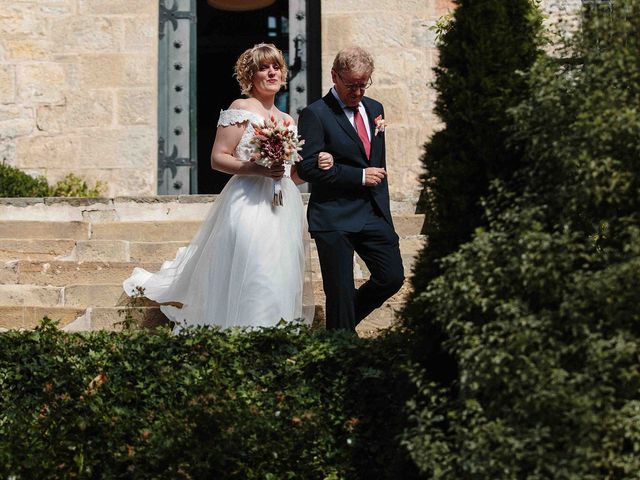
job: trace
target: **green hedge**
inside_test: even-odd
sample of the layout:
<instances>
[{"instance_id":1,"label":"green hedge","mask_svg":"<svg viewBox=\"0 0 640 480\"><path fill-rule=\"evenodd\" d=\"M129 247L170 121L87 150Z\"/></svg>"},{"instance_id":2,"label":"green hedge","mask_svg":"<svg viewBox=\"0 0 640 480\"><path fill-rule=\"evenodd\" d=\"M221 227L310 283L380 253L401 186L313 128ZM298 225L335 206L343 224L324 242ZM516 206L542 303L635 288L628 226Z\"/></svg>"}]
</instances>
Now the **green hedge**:
<instances>
[{"instance_id":1,"label":"green hedge","mask_svg":"<svg viewBox=\"0 0 640 480\"><path fill-rule=\"evenodd\" d=\"M74 174L70 173L62 179L58 181L53 185L49 185L46 179L41 176L37 177L33 177L14 167L0 163L0 197L96 197L100 196L105 187L105 183L98 181L93 187L89 187L86 182Z\"/></svg>"},{"instance_id":2,"label":"green hedge","mask_svg":"<svg viewBox=\"0 0 640 480\"><path fill-rule=\"evenodd\" d=\"M34 331L0 333L0 478L31 479L59 478L198 479L227 478L250 479L417 479L415 468L399 442L406 416L403 406L412 388L401 366L405 361L405 340L397 334L366 341L348 333L314 333L289 327L246 333L198 329L174 337L165 330L115 333L64 334L49 322Z\"/></svg>"},{"instance_id":3,"label":"green hedge","mask_svg":"<svg viewBox=\"0 0 640 480\"><path fill-rule=\"evenodd\" d=\"M405 442L420 469L431 478L453 480L613 480L640 479L640 148L640 0L619 0L610 5L594 5L585 13L581 31L571 38L565 54L574 56L570 63L542 57L527 76L532 95L511 112L518 141L524 143L527 167L520 173L526 188L517 196L498 184L485 202L489 226L476 232L471 241L443 260L441 275L413 297L411 324L433 325L444 334L440 339L418 336L413 374L420 393L411 402L415 424L407 433ZM447 355L455 366L444 382L438 370L440 360Z\"/></svg>"},{"instance_id":4,"label":"green hedge","mask_svg":"<svg viewBox=\"0 0 640 480\"><path fill-rule=\"evenodd\" d=\"M14 167L0 163L0 197L43 197L48 196L49 190L49 185L44 177L39 177L35 178Z\"/></svg>"}]
</instances>

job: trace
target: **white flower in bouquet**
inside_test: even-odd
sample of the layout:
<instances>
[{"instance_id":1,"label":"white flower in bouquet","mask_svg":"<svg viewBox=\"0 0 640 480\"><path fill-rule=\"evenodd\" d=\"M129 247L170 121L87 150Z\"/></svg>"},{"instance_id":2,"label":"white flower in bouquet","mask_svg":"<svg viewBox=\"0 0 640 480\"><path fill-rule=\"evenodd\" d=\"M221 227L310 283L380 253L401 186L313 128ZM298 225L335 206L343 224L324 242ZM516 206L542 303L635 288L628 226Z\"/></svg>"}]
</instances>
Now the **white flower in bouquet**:
<instances>
[{"instance_id":1,"label":"white flower in bouquet","mask_svg":"<svg viewBox=\"0 0 640 480\"><path fill-rule=\"evenodd\" d=\"M279 123L273 115L269 120L265 120L264 125L252 123L255 133L250 142L254 149L251 160L260 165L269 168L277 164L283 164L294 165L299 159L298 151L305 142L290 128L291 124L287 119ZM280 180L274 180L274 190L273 205L283 205L282 193Z\"/></svg>"}]
</instances>

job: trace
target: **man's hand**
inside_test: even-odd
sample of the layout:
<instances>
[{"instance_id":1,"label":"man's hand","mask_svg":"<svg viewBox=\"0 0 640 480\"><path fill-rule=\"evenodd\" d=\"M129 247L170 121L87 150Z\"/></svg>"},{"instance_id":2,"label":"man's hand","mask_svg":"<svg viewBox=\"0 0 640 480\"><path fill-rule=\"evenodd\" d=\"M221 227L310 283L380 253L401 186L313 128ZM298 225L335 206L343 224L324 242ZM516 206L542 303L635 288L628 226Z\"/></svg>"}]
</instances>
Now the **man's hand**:
<instances>
[{"instance_id":1,"label":"man's hand","mask_svg":"<svg viewBox=\"0 0 640 480\"><path fill-rule=\"evenodd\" d=\"M378 186L387 175L387 173L384 168L372 167L367 167L365 170L365 186L370 187Z\"/></svg>"},{"instance_id":2,"label":"man's hand","mask_svg":"<svg viewBox=\"0 0 640 480\"><path fill-rule=\"evenodd\" d=\"M320 152L318 156L318 167L322 170L328 170L333 166L334 160L333 162L333 157L330 153L326 152Z\"/></svg>"}]
</instances>

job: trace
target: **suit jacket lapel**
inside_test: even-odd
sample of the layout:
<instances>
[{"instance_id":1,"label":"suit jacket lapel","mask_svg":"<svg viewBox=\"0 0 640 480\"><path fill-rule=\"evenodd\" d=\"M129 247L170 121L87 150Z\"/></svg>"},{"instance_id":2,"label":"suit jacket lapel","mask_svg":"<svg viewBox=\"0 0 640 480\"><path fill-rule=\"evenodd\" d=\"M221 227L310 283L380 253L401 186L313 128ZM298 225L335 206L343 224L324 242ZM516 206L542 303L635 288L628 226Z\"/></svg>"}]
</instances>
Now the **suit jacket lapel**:
<instances>
[{"instance_id":1,"label":"suit jacket lapel","mask_svg":"<svg viewBox=\"0 0 640 480\"><path fill-rule=\"evenodd\" d=\"M366 161L366 153L363 145L355 129L346 116L343 110L331 91L323 98L323 99L333 112L337 122L348 135L356 144Z\"/></svg>"},{"instance_id":2,"label":"suit jacket lapel","mask_svg":"<svg viewBox=\"0 0 640 480\"><path fill-rule=\"evenodd\" d=\"M375 134L375 124L374 120L377 112L374 112L371 107L372 107L367 98L363 96L362 102L366 110L368 119L371 136L371 143L370 162L372 166L378 166L380 156L379 155L380 150L381 146L381 136Z\"/></svg>"}]
</instances>

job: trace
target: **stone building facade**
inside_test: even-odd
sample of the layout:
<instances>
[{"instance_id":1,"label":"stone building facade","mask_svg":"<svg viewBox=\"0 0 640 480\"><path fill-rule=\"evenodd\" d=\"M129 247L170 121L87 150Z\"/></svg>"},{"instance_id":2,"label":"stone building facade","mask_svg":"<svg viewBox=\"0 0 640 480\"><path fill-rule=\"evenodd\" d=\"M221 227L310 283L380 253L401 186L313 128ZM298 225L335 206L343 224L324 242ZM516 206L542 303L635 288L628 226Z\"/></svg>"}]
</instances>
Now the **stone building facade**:
<instances>
[{"instance_id":1,"label":"stone building facade","mask_svg":"<svg viewBox=\"0 0 640 480\"><path fill-rule=\"evenodd\" d=\"M157 65L157 2L146 0L50 0L16 1L0 0L0 160L33 174L45 175L52 182L72 172L90 181L101 180L108 184L108 195L155 194Z\"/></svg>"},{"instance_id":2,"label":"stone building facade","mask_svg":"<svg viewBox=\"0 0 640 480\"><path fill-rule=\"evenodd\" d=\"M158 92L159 64L159 19L161 4L170 5L173 0L0 0L0 160L35 175L44 175L52 182L72 172L92 183L99 179L107 184L106 196L158 194ZM318 7L321 68L316 74L323 94L330 88L330 68L333 57L340 48L354 44L366 47L373 53L377 65L369 95L380 100L386 107L389 182L392 199L399 208L413 205L419 196L422 146L438 123L432 112L435 96L429 85L437 59L434 35L430 27L454 6L452 0L305 0ZM555 7L564 8L560 0L544 0ZM230 69L219 75L232 75ZM198 135L210 135L199 130Z\"/></svg>"},{"instance_id":3,"label":"stone building facade","mask_svg":"<svg viewBox=\"0 0 640 480\"><path fill-rule=\"evenodd\" d=\"M44 175L52 182L72 171L92 183L98 179L108 184L106 195L149 195L157 193L158 22L159 2L148 0L0 0L0 160L34 174ZM421 147L437 122L431 113L434 95L428 86L436 59L433 36L429 28L452 4L447 0L321 0L322 92L330 87L330 69L332 58L340 48L355 43L371 49L377 64L370 95L384 102L390 127L387 131L390 185L393 198L398 201L413 200L418 195Z\"/></svg>"}]
</instances>

